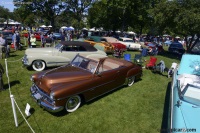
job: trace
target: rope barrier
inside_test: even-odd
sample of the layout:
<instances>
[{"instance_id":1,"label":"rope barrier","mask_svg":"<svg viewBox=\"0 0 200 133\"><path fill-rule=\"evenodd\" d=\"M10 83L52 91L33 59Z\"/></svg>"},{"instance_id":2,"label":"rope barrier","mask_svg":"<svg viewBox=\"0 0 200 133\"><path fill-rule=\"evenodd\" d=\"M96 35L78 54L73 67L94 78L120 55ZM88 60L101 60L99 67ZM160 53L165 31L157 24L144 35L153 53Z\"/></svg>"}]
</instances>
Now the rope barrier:
<instances>
[{"instance_id":1,"label":"rope barrier","mask_svg":"<svg viewBox=\"0 0 200 133\"><path fill-rule=\"evenodd\" d=\"M21 111L16 101L15 102L15 98L14 101L19 111L26 122L33 133L35 133L31 126L30 125Z\"/></svg>"},{"instance_id":2,"label":"rope barrier","mask_svg":"<svg viewBox=\"0 0 200 133\"><path fill-rule=\"evenodd\" d=\"M14 97L11 93L10 85L10 81L8 73L7 59L5 59L6 73L6 74L8 81L9 92L11 100L12 107L13 111L14 118L16 127L18 126L17 120L16 109L15 111L15 106L16 105L19 111L26 122L29 127L33 133L35 133L35 132L30 125L23 114L18 105L14 98ZM12 60L11 62L13 62ZM14 62L16 62L15 60ZM15 103L15 105L13 104Z\"/></svg>"}]
</instances>

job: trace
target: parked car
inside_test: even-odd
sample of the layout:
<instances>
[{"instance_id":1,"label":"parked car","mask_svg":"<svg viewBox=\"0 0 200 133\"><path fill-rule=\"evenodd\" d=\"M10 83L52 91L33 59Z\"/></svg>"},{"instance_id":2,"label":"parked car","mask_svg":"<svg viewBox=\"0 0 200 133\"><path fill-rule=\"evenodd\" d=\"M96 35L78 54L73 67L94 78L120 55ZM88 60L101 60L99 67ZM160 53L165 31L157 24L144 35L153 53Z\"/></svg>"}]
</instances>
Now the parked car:
<instances>
[{"instance_id":1,"label":"parked car","mask_svg":"<svg viewBox=\"0 0 200 133\"><path fill-rule=\"evenodd\" d=\"M35 48L30 48L26 49L25 54L22 60L22 63L26 66L32 66L32 68L36 71L41 71L45 69L47 67L54 67L68 64L78 53L85 56L89 57L90 56L105 57L107 56L105 52L98 50L94 47L88 43L84 42L72 41L61 41L63 42L59 42L55 47Z\"/></svg>"},{"instance_id":2,"label":"parked car","mask_svg":"<svg viewBox=\"0 0 200 133\"><path fill-rule=\"evenodd\" d=\"M170 46L172 42L172 40L166 40L164 43L165 46Z\"/></svg>"},{"instance_id":3,"label":"parked car","mask_svg":"<svg viewBox=\"0 0 200 133\"><path fill-rule=\"evenodd\" d=\"M124 84L128 86L132 86L136 80L140 79L142 72L142 67L135 64L131 62L119 59L108 57L103 58L91 57L87 58L83 56L78 55L77 54L70 64L63 66L47 71L40 72L32 75L31 79L33 83L32 87L30 89L32 97L37 101L40 106L51 112L58 112L64 109L68 112L73 112L80 107L81 103L89 101L95 98L113 90L124 85Z\"/></svg>"},{"instance_id":4,"label":"parked car","mask_svg":"<svg viewBox=\"0 0 200 133\"><path fill-rule=\"evenodd\" d=\"M200 63L199 65L200 59L200 55L183 54L180 64L174 71L174 72L171 85L170 100L169 121L168 129L169 129L173 130L170 132L199 132L200 130L199 124L200 122L200 114L199 116L200 108L200 72Z\"/></svg>"},{"instance_id":5,"label":"parked car","mask_svg":"<svg viewBox=\"0 0 200 133\"><path fill-rule=\"evenodd\" d=\"M182 44L178 42L174 42L169 46L168 51L168 52L177 54L181 55L185 53L185 49L184 49Z\"/></svg>"},{"instance_id":6,"label":"parked car","mask_svg":"<svg viewBox=\"0 0 200 133\"><path fill-rule=\"evenodd\" d=\"M157 49L158 53L158 54L162 54L164 51L163 46L155 42L145 42L144 45L147 45L145 46L150 47L154 49L155 47Z\"/></svg>"},{"instance_id":7,"label":"parked car","mask_svg":"<svg viewBox=\"0 0 200 133\"><path fill-rule=\"evenodd\" d=\"M58 33L54 32L53 34L53 38L56 40L60 40L62 35L60 34L62 33Z\"/></svg>"},{"instance_id":8,"label":"parked car","mask_svg":"<svg viewBox=\"0 0 200 133\"><path fill-rule=\"evenodd\" d=\"M8 44L10 45L12 42L12 37L13 33L9 31L2 31L1 34L3 34L4 38L6 39Z\"/></svg>"},{"instance_id":9,"label":"parked car","mask_svg":"<svg viewBox=\"0 0 200 133\"><path fill-rule=\"evenodd\" d=\"M34 32L33 34L38 42L39 41L41 40L41 33L39 32ZM28 38L28 33L23 33L22 36ZM44 36L46 39L48 37L45 33Z\"/></svg>"},{"instance_id":10,"label":"parked car","mask_svg":"<svg viewBox=\"0 0 200 133\"><path fill-rule=\"evenodd\" d=\"M84 41L89 43L98 49L105 51L107 54L111 54L114 53L114 46L111 44L107 42L101 42L101 37L97 36L89 36L89 37L84 40Z\"/></svg>"},{"instance_id":11,"label":"parked car","mask_svg":"<svg viewBox=\"0 0 200 133\"><path fill-rule=\"evenodd\" d=\"M119 42L125 45L126 45L128 51L129 50L137 50L141 51L142 47L141 44L137 43L134 42L133 39L129 38L121 37L119 38Z\"/></svg>"},{"instance_id":12,"label":"parked car","mask_svg":"<svg viewBox=\"0 0 200 133\"><path fill-rule=\"evenodd\" d=\"M114 47L114 48L119 50L122 51L126 51L127 50L126 45L123 44L118 41L119 40L113 37L102 37L101 40L101 42L107 42L111 43Z\"/></svg>"}]
</instances>

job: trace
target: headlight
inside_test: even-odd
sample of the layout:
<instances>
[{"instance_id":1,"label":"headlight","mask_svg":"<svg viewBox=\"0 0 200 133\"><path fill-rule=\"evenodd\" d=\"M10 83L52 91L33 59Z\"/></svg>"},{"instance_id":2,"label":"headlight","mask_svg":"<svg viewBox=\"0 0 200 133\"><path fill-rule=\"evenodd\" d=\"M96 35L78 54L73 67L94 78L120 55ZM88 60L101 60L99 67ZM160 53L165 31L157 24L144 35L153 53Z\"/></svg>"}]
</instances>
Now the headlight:
<instances>
[{"instance_id":1,"label":"headlight","mask_svg":"<svg viewBox=\"0 0 200 133\"><path fill-rule=\"evenodd\" d=\"M51 92L50 95L50 97L53 101L54 97L54 92Z\"/></svg>"}]
</instances>

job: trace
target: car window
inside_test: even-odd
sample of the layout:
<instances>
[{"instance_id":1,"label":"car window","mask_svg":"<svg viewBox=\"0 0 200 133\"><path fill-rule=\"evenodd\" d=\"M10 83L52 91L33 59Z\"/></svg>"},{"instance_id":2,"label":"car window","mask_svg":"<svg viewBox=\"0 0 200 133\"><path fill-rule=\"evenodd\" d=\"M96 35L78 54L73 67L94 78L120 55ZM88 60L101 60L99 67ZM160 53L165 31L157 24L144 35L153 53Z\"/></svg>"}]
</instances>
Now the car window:
<instances>
[{"instance_id":1,"label":"car window","mask_svg":"<svg viewBox=\"0 0 200 133\"><path fill-rule=\"evenodd\" d=\"M119 41L123 41L123 39L119 38Z\"/></svg>"},{"instance_id":2,"label":"car window","mask_svg":"<svg viewBox=\"0 0 200 133\"><path fill-rule=\"evenodd\" d=\"M108 42L105 40L107 39L101 38L101 42Z\"/></svg>"},{"instance_id":3,"label":"car window","mask_svg":"<svg viewBox=\"0 0 200 133\"><path fill-rule=\"evenodd\" d=\"M73 50L71 45L64 45L62 49L64 51L76 51L74 50Z\"/></svg>"},{"instance_id":4,"label":"car window","mask_svg":"<svg viewBox=\"0 0 200 133\"><path fill-rule=\"evenodd\" d=\"M133 40L124 40L124 42L133 42Z\"/></svg>"},{"instance_id":5,"label":"car window","mask_svg":"<svg viewBox=\"0 0 200 133\"><path fill-rule=\"evenodd\" d=\"M56 49L60 49L63 45L59 43L55 46Z\"/></svg>"},{"instance_id":6,"label":"car window","mask_svg":"<svg viewBox=\"0 0 200 133\"><path fill-rule=\"evenodd\" d=\"M83 46L79 46L79 51L87 51Z\"/></svg>"},{"instance_id":7,"label":"car window","mask_svg":"<svg viewBox=\"0 0 200 133\"><path fill-rule=\"evenodd\" d=\"M82 46L76 46L70 45L66 45L61 49L64 51L88 51Z\"/></svg>"}]
</instances>

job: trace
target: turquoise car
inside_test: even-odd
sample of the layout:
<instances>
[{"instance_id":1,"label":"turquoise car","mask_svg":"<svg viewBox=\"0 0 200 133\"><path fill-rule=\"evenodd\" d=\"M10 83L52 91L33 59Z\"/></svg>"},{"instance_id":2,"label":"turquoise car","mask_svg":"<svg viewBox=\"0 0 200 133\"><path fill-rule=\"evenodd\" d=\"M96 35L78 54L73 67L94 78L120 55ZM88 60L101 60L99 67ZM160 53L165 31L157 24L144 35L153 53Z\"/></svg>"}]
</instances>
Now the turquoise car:
<instances>
[{"instance_id":1,"label":"turquoise car","mask_svg":"<svg viewBox=\"0 0 200 133\"><path fill-rule=\"evenodd\" d=\"M184 132L189 133L193 132L200 133L200 125L199 127L200 121L200 55L183 54L180 64L174 71L171 88L170 103L170 113L169 119L170 117L168 132Z\"/></svg>"}]
</instances>

